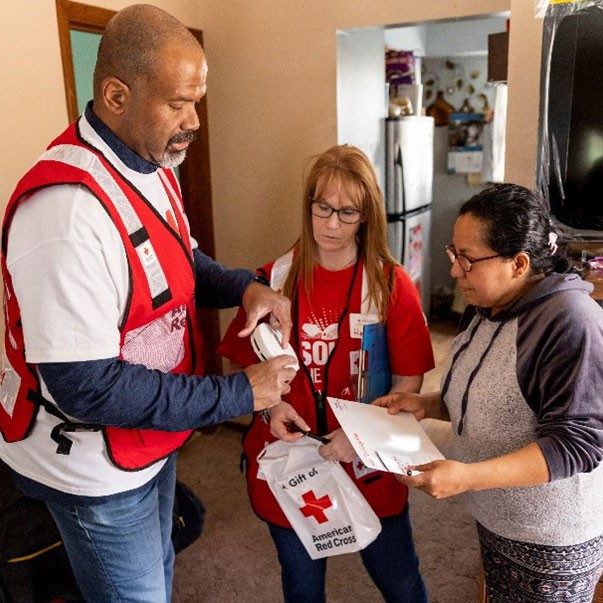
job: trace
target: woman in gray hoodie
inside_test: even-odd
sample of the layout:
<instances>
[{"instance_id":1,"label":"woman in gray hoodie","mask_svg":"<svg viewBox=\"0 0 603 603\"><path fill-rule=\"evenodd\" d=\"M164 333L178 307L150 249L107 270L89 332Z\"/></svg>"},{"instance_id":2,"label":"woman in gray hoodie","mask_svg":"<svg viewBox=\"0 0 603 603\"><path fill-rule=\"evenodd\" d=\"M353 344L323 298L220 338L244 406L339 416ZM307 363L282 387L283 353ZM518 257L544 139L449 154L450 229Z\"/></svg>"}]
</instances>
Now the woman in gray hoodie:
<instances>
[{"instance_id":1,"label":"woman in gray hoodie","mask_svg":"<svg viewBox=\"0 0 603 603\"><path fill-rule=\"evenodd\" d=\"M390 413L412 412L417 419L428 418L451 420L453 433L452 458L417 467L419 474L399 479L438 498L461 494L477 522L489 602L535 603L559 601L590 602L603 568L603 332L603 311L589 295L593 287L571 271L571 265L557 246L548 211L538 196L521 186L508 184L492 186L471 198L461 208L447 252L452 264L451 272L474 315L456 337L440 391L427 394L393 394L377 400L375 404L388 407Z\"/></svg>"}]
</instances>

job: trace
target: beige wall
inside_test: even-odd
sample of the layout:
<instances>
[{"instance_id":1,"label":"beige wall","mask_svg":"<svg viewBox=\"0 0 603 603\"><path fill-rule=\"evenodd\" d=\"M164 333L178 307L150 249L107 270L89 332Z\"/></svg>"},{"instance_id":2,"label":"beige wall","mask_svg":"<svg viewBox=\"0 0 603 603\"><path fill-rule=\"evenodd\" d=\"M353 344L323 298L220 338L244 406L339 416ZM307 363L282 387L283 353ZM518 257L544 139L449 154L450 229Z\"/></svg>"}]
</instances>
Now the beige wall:
<instances>
[{"instance_id":1,"label":"beige wall","mask_svg":"<svg viewBox=\"0 0 603 603\"><path fill-rule=\"evenodd\" d=\"M0 39L0 75L3 83L0 95L0 120L3 143L0 150L0 197L3 209L17 180L49 141L63 129L67 121L67 113L62 78L59 46L54 3L47 0L5 0L2 7L3 15Z\"/></svg>"},{"instance_id":2,"label":"beige wall","mask_svg":"<svg viewBox=\"0 0 603 603\"><path fill-rule=\"evenodd\" d=\"M507 178L526 184L533 184L538 102L538 77L540 50L540 23L533 18L533 3L525 0L334 0L227 0L154 0L188 25L203 29L210 68L208 100L212 175L217 257L228 265L256 266L286 249L295 239L298 229L302 170L306 157L336 143L336 29L406 23L500 12L512 8L509 85L508 167ZM4 204L17 180L51 138L62 130L67 121L55 12L54 0L3 0L3 30L0 39L0 71L3 81L0 111L4 144L0 152L0 197ZM115 10L131 3L126 0L90 0L97 5Z\"/></svg>"},{"instance_id":3,"label":"beige wall","mask_svg":"<svg viewBox=\"0 0 603 603\"><path fill-rule=\"evenodd\" d=\"M529 187L535 186L537 146L537 130L538 124L542 29L543 20L534 18L534 3L526 0L511 0L512 19L509 46L509 63L508 67L509 89L507 123L507 142L505 172L506 180Z\"/></svg>"},{"instance_id":4,"label":"beige wall","mask_svg":"<svg viewBox=\"0 0 603 603\"><path fill-rule=\"evenodd\" d=\"M204 2L204 33L210 69L208 98L217 254L227 264L252 266L260 264L285 250L297 238L302 172L306 158L336 143L336 30L364 26L377 26L500 12L510 9L508 0L372 0L306 0L299 2L276 0L231 0L225 3Z\"/></svg>"}]
</instances>

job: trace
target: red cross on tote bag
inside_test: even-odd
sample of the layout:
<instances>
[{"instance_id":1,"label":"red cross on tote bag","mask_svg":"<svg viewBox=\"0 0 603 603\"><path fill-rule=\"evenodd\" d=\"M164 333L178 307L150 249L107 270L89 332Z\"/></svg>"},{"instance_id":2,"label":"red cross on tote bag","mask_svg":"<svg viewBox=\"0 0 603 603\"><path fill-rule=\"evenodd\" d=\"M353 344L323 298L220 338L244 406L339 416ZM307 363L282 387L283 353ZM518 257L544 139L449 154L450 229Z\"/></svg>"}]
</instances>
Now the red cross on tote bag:
<instances>
[{"instance_id":1,"label":"red cross on tote bag","mask_svg":"<svg viewBox=\"0 0 603 603\"><path fill-rule=\"evenodd\" d=\"M279 441L269 444L258 457L259 467L258 478L267 480L270 489L312 559L359 551L372 542L381 531L380 521L357 487L339 464L331 461L326 461L316 452L319 444L300 440L294 443Z\"/></svg>"}]
</instances>

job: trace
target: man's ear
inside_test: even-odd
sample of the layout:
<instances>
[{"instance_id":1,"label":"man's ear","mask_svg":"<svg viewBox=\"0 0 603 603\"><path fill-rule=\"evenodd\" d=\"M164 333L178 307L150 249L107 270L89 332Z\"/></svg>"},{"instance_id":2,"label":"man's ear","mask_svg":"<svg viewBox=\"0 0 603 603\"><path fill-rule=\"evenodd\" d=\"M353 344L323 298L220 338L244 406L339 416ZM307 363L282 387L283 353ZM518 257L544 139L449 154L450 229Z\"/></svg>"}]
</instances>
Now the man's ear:
<instances>
[{"instance_id":1,"label":"man's ear","mask_svg":"<svg viewBox=\"0 0 603 603\"><path fill-rule=\"evenodd\" d=\"M530 270L531 264L530 258L527 253L523 251L515 255L514 260L514 268L515 276L519 277L523 275Z\"/></svg>"},{"instance_id":2,"label":"man's ear","mask_svg":"<svg viewBox=\"0 0 603 603\"><path fill-rule=\"evenodd\" d=\"M128 85L118 78L114 76L109 76L104 79L101 84L101 95L102 101L106 108L112 113L116 115L121 115L124 111L130 96L130 90Z\"/></svg>"}]
</instances>

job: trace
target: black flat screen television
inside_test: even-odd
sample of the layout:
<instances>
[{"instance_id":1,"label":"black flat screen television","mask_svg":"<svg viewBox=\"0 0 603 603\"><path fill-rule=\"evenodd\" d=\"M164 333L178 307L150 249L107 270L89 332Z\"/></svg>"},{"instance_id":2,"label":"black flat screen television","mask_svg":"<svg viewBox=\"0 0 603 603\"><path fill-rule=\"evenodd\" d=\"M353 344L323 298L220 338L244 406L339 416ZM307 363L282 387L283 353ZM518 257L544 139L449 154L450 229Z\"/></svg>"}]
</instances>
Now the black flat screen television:
<instances>
[{"instance_id":1,"label":"black flat screen television","mask_svg":"<svg viewBox=\"0 0 603 603\"><path fill-rule=\"evenodd\" d=\"M562 223L572 228L600 231L603 238L603 2L602 5L580 10L558 21L556 30L549 32L549 44L552 37L552 50L548 84L548 197L553 215Z\"/></svg>"}]
</instances>

